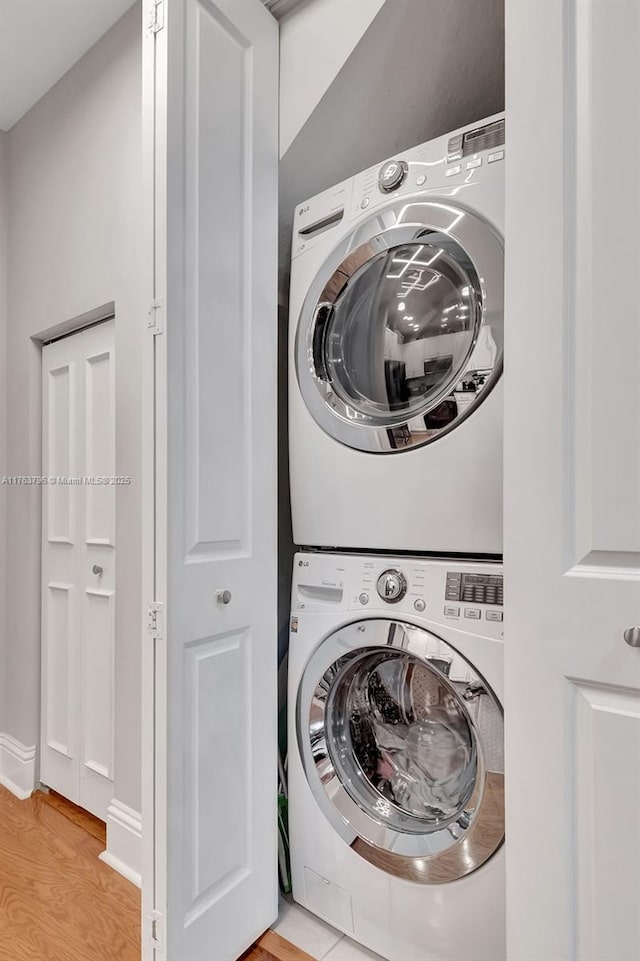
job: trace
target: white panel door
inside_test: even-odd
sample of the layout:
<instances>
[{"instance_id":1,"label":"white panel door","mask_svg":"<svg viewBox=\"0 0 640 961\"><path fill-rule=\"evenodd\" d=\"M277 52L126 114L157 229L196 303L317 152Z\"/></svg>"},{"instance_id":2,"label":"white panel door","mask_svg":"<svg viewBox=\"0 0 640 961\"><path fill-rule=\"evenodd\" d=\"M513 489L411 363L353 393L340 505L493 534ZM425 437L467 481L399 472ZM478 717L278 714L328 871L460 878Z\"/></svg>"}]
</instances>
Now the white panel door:
<instances>
[{"instance_id":1,"label":"white panel door","mask_svg":"<svg viewBox=\"0 0 640 961\"><path fill-rule=\"evenodd\" d=\"M156 333L150 331L145 394L149 398L145 435L156 437L155 454L147 442L145 460L155 459L155 516L145 519L145 544L155 556L144 577L149 598L162 605L143 660L145 764L155 747L153 771L146 768L142 779L146 853L143 875L144 957L182 961L236 959L277 915L276 747L276 435L277 77L278 35L276 22L258 0L187 0L145 7L145 138L148 162L147 227L153 226L153 270L149 269L149 294ZM158 16L156 32L146 25Z\"/></svg>"},{"instance_id":2,"label":"white panel door","mask_svg":"<svg viewBox=\"0 0 640 961\"><path fill-rule=\"evenodd\" d=\"M603 961L637 961L640 954L640 627L640 585L640 309L638 305L640 192L636 175L639 166L640 4L605 0L545 3L511 0L507 3L507 192L506 261L505 600L507 873L508 959Z\"/></svg>"},{"instance_id":3,"label":"white panel door","mask_svg":"<svg viewBox=\"0 0 640 961\"><path fill-rule=\"evenodd\" d=\"M115 384L114 321L108 321L43 347L43 499L42 674L41 781L104 820L113 792L115 542Z\"/></svg>"}]
</instances>

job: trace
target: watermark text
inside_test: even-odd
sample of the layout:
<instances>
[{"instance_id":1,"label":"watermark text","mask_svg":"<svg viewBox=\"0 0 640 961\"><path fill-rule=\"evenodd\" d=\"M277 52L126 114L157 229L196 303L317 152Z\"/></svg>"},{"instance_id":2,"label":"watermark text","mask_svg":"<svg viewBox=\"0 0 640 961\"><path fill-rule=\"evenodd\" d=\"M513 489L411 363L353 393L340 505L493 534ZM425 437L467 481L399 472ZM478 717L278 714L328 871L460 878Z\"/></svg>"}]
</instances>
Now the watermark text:
<instances>
[{"instance_id":1,"label":"watermark text","mask_svg":"<svg viewBox=\"0 0 640 961\"><path fill-rule=\"evenodd\" d=\"M92 475L78 476L56 475L5 475L0 478L0 486L130 486L133 479L127 475L122 476L108 475Z\"/></svg>"}]
</instances>

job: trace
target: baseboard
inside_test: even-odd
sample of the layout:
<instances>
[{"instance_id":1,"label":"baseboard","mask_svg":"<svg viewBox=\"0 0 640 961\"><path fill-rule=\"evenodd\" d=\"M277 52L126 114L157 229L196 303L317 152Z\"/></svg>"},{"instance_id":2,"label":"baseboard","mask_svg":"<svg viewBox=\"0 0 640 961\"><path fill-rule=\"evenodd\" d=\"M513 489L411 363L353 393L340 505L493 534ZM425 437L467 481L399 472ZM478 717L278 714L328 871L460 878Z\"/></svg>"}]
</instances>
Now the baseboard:
<instances>
[{"instance_id":1,"label":"baseboard","mask_svg":"<svg viewBox=\"0 0 640 961\"><path fill-rule=\"evenodd\" d=\"M118 800L113 798L107 810L107 849L99 855L100 859L137 886L141 887L141 865L142 861L141 838L141 814Z\"/></svg>"},{"instance_id":2,"label":"baseboard","mask_svg":"<svg viewBox=\"0 0 640 961\"><path fill-rule=\"evenodd\" d=\"M35 788L36 750L36 746L26 746L8 734L0 733L0 783L18 798L24 800L30 797Z\"/></svg>"}]
</instances>

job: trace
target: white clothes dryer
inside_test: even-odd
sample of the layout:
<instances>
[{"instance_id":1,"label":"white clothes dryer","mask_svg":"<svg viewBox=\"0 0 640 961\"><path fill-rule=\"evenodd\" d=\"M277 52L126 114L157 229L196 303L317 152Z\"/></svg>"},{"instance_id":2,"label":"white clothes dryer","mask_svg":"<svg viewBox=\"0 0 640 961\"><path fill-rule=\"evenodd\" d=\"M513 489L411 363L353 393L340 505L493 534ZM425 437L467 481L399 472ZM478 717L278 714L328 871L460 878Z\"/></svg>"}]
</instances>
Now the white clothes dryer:
<instances>
[{"instance_id":1,"label":"white clothes dryer","mask_svg":"<svg viewBox=\"0 0 640 961\"><path fill-rule=\"evenodd\" d=\"M294 541L297 545L377 550L498 555L502 553L502 400L503 332L504 116L498 115L411 150L355 176L298 207L294 218L290 302L290 471Z\"/></svg>"},{"instance_id":2,"label":"white clothes dryer","mask_svg":"<svg viewBox=\"0 0 640 961\"><path fill-rule=\"evenodd\" d=\"M502 679L502 568L496 564L308 552L295 555L289 657L289 820L294 900L358 941L392 961L503 961L505 954L504 805Z\"/></svg>"}]
</instances>

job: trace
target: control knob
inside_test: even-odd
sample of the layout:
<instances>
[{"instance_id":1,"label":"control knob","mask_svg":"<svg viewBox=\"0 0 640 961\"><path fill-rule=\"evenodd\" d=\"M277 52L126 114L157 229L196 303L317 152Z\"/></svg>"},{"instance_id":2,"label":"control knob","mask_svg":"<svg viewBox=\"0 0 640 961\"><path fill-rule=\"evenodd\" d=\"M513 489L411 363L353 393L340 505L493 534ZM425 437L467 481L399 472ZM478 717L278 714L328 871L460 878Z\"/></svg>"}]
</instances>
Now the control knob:
<instances>
[{"instance_id":1,"label":"control knob","mask_svg":"<svg viewBox=\"0 0 640 961\"><path fill-rule=\"evenodd\" d=\"M378 186L381 192L385 193L390 192L398 188L406 178L408 170L408 166L406 162L402 160L390 160L381 167L378 176Z\"/></svg>"},{"instance_id":2,"label":"control knob","mask_svg":"<svg viewBox=\"0 0 640 961\"><path fill-rule=\"evenodd\" d=\"M401 571L394 569L389 569L382 572L378 578L377 583L377 590L380 598L389 603L397 603L405 596L407 589L407 584L406 579Z\"/></svg>"}]
</instances>

